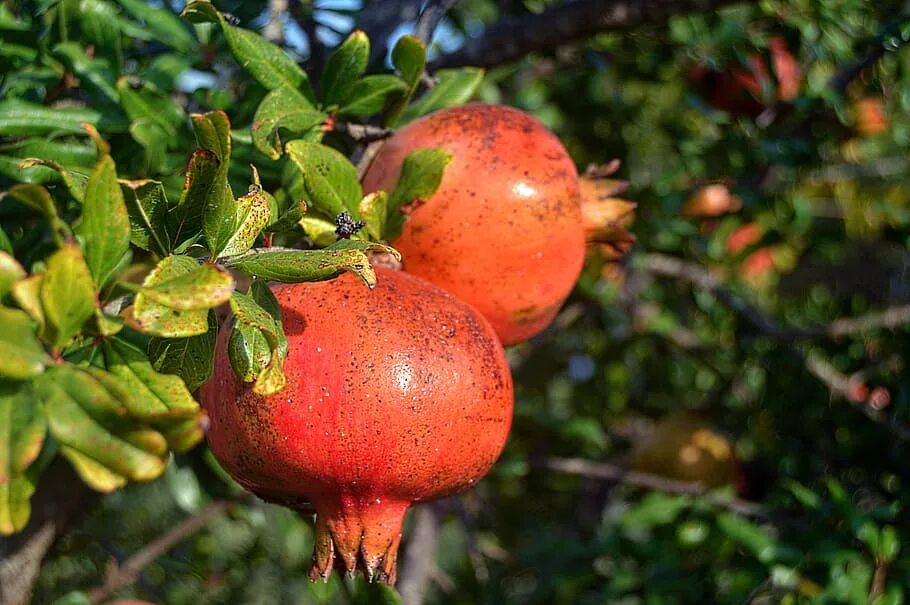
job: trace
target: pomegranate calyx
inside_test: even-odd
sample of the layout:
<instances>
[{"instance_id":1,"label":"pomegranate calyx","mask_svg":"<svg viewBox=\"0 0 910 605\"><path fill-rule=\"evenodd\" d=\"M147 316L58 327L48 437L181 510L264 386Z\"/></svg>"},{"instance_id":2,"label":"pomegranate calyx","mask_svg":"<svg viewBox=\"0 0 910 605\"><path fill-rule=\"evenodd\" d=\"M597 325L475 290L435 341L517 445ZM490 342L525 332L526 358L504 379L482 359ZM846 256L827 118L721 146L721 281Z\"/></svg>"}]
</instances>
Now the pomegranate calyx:
<instances>
[{"instance_id":1,"label":"pomegranate calyx","mask_svg":"<svg viewBox=\"0 0 910 605\"><path fill-rule=\"evenodd\" d=\"M320 578L326 582L334 567L352 576L359 570L363 572L369 582L376 581L393 585L396 578L397 556L404 516L409 506L407 502L388 501L380 497L363 497L343 494L337 501L317 503L317 511L315 545L310 577L312 582Z\"/></svg>"}]
</instances>

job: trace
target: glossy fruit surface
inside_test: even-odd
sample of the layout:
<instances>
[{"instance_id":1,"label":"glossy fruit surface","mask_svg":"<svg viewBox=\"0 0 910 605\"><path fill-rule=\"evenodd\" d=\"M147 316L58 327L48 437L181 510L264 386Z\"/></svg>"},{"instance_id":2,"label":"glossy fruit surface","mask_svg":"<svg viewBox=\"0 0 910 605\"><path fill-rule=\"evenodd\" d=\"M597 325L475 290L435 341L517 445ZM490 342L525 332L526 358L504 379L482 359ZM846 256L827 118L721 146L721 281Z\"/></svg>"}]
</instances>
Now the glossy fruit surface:
<instances>
[{"instance_id":1,"label":"glossy fruit surface","mask_svg":"<svg viewBox=\"0 0 910 605\"><path fill-rule=\"evenodd\" d=\"M405 511L414 502L436 498L464 490L484 476L500 454L509 431L513 404L512 381L502 347L489 324L472 308L430 283L399 271L377 269L378 285L371 291L350 274L329 282L274 286L290 348L285 367L287 387L270 397L259 396L231 370L226 350L229 330L222 330L217 347L215 373L200 395L212 423L207 437L213 452L229 473L246 488L264 498L301 509L309 501L317 512L316 543L311 578L327 578L334 565L350 572L360 568L370 577L394 583L396 555Z\"/></svg>"},{"instance_id":2,"label":"glossy fruit surface","mask_svg":"<svg viewBox=\"0 0 910 605\"><path fill-rule=\"evenodd\" d=\"M443 147L454 155L434 196L412 211L401 235L392 244L402 253L405 271L424 277L477 308L491 323L505 345L516 344L542 331L552 320L578 278L584 258L584 231L581 221L578 175L574 164L559 140L532 116L513 108L495 105L473 104L440 111L406 125L384 143L364 178L365 191L390 190L396 185L404 157L422 147Z\"/></svg>"}]
</instances>

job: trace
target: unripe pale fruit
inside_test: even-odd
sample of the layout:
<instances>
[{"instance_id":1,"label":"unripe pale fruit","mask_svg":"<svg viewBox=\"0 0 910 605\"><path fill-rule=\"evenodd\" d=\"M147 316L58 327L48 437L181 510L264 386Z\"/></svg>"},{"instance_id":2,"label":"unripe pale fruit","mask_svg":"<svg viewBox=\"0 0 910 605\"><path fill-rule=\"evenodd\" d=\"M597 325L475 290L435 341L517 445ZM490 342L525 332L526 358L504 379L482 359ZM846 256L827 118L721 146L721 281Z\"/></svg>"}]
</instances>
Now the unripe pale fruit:
<instances>
[{"instance_id":1,"label":"unripe pale fruit","mask_svg":"<svg viewBox=\"0 0 910 605\"><path fill-rule=\"evenodd\" d=\"M666 418L657 423L652 434L633 449L631 464L632 468L681 481L698 483L708 488L732 484L739 490L743 489L742 470L731 441L700 420L688 415L675 415Z\"/></svg>"},{"instance_id":2,"label":"unripe pale fruit","mask_svg":"<svg viewBox=\"0 0 910 605\"><path fill-rule=\"evenodd\" d=\"M350 274L329 282L275 286L273 290L281 309L290 350L284 367L288 385L276 395L261 397L233 373L227 355L228 330L222 330L217 347L214 376L201 390L201 400L210 417L209 446L224 467L242 486L266 499L294 507L310 501L317 513L316 541L311 578L327 578L334 565L351 573L360 568L369 578L394 583L396 558L404 514L411 504L463 491L483 477L500 454L510 427L513 403L511 375L502 348L489 324L474 309L422 279L397 271L377 268L378 285L371 291Z\"/></svg>"},{"instance_id":3,"label":"unripe pale fruit","mask_svg":"<svg viewBox=\"0 0 910 605\"><path fill-rule=\"evenodd\" d=\"M585 237L581 219L578 177L575 166L559 140L532 116L513 108L497 105L471 104L434 113L404 126L385 142L364 177L364 191L392 190L397 182L403 160L411 151L426 147L442 147L454 155L435 194L412 211L401 235L392 244L402 253L404 270L428 279L476 308L489 320L505 345L518 343L540 332L551 322L577 280L584 259Z\"/></svg>"}]
</instances>

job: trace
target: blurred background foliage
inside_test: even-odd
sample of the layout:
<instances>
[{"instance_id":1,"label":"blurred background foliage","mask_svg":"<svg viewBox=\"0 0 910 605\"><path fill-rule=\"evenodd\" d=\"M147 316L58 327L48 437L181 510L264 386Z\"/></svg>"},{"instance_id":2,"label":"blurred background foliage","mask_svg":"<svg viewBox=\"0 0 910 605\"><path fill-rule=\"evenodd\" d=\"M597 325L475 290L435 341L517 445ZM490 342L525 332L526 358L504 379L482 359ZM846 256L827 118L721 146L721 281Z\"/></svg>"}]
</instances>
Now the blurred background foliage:
<instances>
[{"instance_id":1,"label":"blurred background foliage","mask_svg":"<svg viewBox=\"0 0 910 605\"><path fill-rule=\"evenodd\" d=\"M525 108L557 132L581 168L619 158L620 197L636 201L633 252L616 264L608 246L594 243L581 282L554 325L541 336L510 351L517 384L516 418L507 450L489 477L468 495L429 506L406 526L404 578L416 533L431 555L421 600L427 604L764 603L904 603L910 583L910 536L905 507L910 497L910 388L906 307L910 299L910 190L906 185L910 123L910 4L905 1L760 0L678 15L524 52L519 60L489 66L477 99ZM249 125L266 91L239 68L216 29L180 20L181 3L131 0L5 0L0 12L0 186L26 181L55 183L56 173L47 167L17 168L21 158L39 155L87 174L96 154L78 123L92 121L109 141L122 178L161 178L175 200L192 139L187 113L224 109L235 127L232 176L242 188L254 160L269 191L281 191L283 164L261 155L250 142ZM245 496L220 473L203 446L174 459L163 479L103 497L52 551L37 582L34 603L83 603L111 569L214 502L231 501L225 512L144 568L136 580L113 594L164 603L393 603L394 596L358 579L309 584L312 521ZM373 36L376 72L386 70L383 43L412 29L420 2L291 1L275 27L266 2L217 1L240 25L281 41L316 80L325 53L356 26ZM436 30L430 60L470 45L499 23L517 24L560 7L544 0L462 0ZM14 201L1 202L0 221L17 250L39 250L49 236ZM834 321L844 317L872 317L869 330ZM719 489L708 494L675 481L689 478ZM24 128L17 115L40 116ZM891 308L891 320L873 314Z\"/></svg>"}]
</instances>

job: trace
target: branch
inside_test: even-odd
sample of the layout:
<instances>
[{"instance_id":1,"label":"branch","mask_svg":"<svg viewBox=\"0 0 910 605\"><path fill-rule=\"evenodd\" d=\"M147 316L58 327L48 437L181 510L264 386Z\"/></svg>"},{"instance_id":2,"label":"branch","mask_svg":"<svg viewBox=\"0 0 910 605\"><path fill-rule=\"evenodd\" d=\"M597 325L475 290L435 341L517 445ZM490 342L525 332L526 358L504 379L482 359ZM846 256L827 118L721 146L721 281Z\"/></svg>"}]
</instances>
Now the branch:
<instances>
[{"instance_id":1,"label":"branch","mask_svg":"<svg viewBox=\"0 0 910 605\"><path fill-rule=\"evenodd\" d=\"M705 268L676 257L660 254L647 254L638 259L639 266L648 272L659 276L670 277L696 285L711 293L721 302L748 321L762 333L778 340L789 342L799 339L824 337L835 338L864 333L882 328L895 329L910 324L910 304L899 305L853 318L838 318L823 326L801 327L784 325L751 305L726 288L718 278Z\"/></svg>"},{"instance_id":2,"label":"branch","mask_svg":"<svg viewBox=\"0 0 910 605\"><path fill-rule=\"evenodd\" d=\"M438 540L439 520L432 505L424 505L416 507L412 518L413 522L412 531L407 544L398 586L403 605L419 605L423 603L428 582L434 571L436 548Z\"/></svg>"},{"instance_id":3,"label":"branch","mask_svg":"<svg viewBox=\"0 0 910 605\"><path fill-rule=\"evenodd\" d=\"M119 589L134 583L145 568L176 545L206 525L210 520L226 511L235 502L228 500L218 500L211 503L195 514L187 518L153 541L120 565L114 565L108 569L104 584L92 590L88 595L89 601L94 605L102 602Z\"/></svg>"},{"instance_id":4,"label":"branch","mask_svg":"<svg viewBox=\"0 0 910 605\"><path fill-rule=\"evenodd\" d=\"M459 0L429 0L420 15L415 28L415 36L423 42L425 46L429 46L435 31L439 24L446 14Z\"/></svg>"},{"instance_id":5,"label":"branch","mask_svg":"<svg viewBox=\"0 0 910 605\"><path fill-rule=\"evenodd\" d=\"M543 460L540 466L549 470L645 488L675 494L697 496L702 497L711 504L746 516L764 519L771 517L763 506L742 499L725 497L715 494L700 484L674 480L651 474L624 468L620 466L577 458L550 457Z\"/></svg>"},{"instance_id":6,"label":"branch","mask_svg":"<svg viewBox=\"0 0 910 605\"><path fill-rule=\"evenodd\" d=\"M393 130L367 124L363 124L340 122L334 124L333 130L346 134L351 137L354 141L365 143L382 140L387 138L394 134Z\"/></svg>"},{"instance_id":7,"label":"branch","mask_svg":"<svg viewBox=\"0 0 910 605\"><path fill-rule=\"evenodd\" d=\"M710 11L742 0L575 0L546 10L539 14L504 18L476 38L467 40L461 49L438 59L431 64L430 70L470 65L489 67L519 59L531 52L549 50L576 39L585 38L601 32L623 30L646 24L655 25L665 22L672 16L681 13Z\"/></svg>"},{"instance_id":8,"label":"branch","mask_svg":"<svg viewBox=\"0 0 910 605\"><path fill-rule=\"evenodd\" d=\"M0 537L0 605L27 605L30 601L33 586L38 577L43 560L54 543L80 514L90 507L96 496L79 478L66 461L58 457L48 468L41 477L37 491L31 500L32 512L28 524L21 532L8 537Z\"/></svg>"},{"instance_id":9,"label":"branch","mask_svg":"<svg viewBox=\"0 0 910 605\"><path fill-rule=\"evenodd\" d=\"M263 37L272 42L281 45L284 40L284 27L283 18L288 8L288 0L269 0L268 7L268 20L263 29Z\"/></svg>"}]
</instances>

